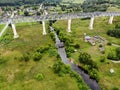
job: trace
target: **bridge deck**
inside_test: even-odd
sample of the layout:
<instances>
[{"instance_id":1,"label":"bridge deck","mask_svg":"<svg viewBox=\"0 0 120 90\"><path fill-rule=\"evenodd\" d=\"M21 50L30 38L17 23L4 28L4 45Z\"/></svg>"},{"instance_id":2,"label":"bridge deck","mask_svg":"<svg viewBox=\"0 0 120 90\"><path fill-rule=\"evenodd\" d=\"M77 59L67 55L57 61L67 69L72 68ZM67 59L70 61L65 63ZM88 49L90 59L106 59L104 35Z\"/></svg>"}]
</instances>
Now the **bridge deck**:
<instances>
[{"instance_id":1,"label":"bridge deck","mask_svg":"<svg viewBox=\"0 0 120 90\"><path fill-rule=\"evenodd\" d=\"M49 14L45 16L25 16L27 17L23 16L13 16L15 17L8 19L10 18L5 18L0 20L0 24L2 24L6 23L11 19L14 23L29 22L34 22L46 20L62 20L69 19L84 18L96 17L107 16L120 16L120 12L92 12L90 13L74 13L60 14Z\"/></svg>"}]
</instances>

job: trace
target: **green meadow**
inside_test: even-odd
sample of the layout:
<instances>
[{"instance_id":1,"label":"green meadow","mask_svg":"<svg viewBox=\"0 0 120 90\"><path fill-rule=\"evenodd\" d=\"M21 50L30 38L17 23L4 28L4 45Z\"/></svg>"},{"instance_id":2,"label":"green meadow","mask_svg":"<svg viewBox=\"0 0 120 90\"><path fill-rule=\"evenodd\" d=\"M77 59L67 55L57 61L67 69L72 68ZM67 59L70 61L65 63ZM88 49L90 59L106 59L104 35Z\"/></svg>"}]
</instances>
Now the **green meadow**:
<instances>
[{"instance_id":1,"label":"green meadow","mask_svg":"<svg viewBox=\"0 0 120 90\"><path fill-rule=\"evenodd\" d=\"M13 39L13 33L11 27L9 27L6 31L4 35L1 39L0 44L0 90L79 90L76 79L72 78L69 74L67 74L61 77L54 73L52 69L53 64L58 61L56 57L55 56L51 56L51 52L57 52L57 50L55 47L54 43L50 37L49 34L45 35L42 35L42 25L38 23L22 23L20 24L16 24L16 28L19 35L19 38L15 39ZM45 46L49 46L54 49L52 50L54 51L47 51L47 52L42 54L42 58L38 61L34 61L32 58L32 53L39 47L47 47ZM26 61L20 58L25 54L28 54L30 57L29 61ZM38 73L39 75L39 73L43 75L43 80L40 81L35 78Z\"/></svg>"},{"instance_id":2,"label":"green meadow","mask_svg":"<svg viewBox=\"0 0 120 90\"><path fill-rule=\"evenodd\" d=\"M89 53L94 61L96 62L98 66L99 74L100 79L98 83L99 83L102 89L103 90L114 90L115 88L120 89L120 67L119 69L120 63L114 63L111 61L107 59L107 57L108 53L113 52L114 52L117 47L118 46L111 45L113 46L104 45L105 49L105 54L102 54L99 49L99 44L97 41L95 46L93 46L87 42L84 41L84 33L85 33L90 36L100 36L113 44L117 44L119 47L120 43L120 39L118 38L111 37L106 34L107 30L113 30L116 24L120 24L120 20L119 17L115 17L112 25L111 25L108 23L109 19L109 17L96 17L94 23L94 29L92 30L89 29L89 25L90 19L76 19L72 20L72 24L71 28L72 32L70 33L67 32L67 20L63 20L55 22L53 26L57 29L61 30L63 32L67 34L65 35L73 40L73 45L77 43L78 44L80 45L80 49L77 49L77 52L72 53L71 57L74 61L74 63L78 64L79 62L78 58L79 58L80 51ZM115 71L112 75L110 72L111 67ZM103 62L100 61L103 56L105 59L105 61Z\"/></svg>"}]
</instances>

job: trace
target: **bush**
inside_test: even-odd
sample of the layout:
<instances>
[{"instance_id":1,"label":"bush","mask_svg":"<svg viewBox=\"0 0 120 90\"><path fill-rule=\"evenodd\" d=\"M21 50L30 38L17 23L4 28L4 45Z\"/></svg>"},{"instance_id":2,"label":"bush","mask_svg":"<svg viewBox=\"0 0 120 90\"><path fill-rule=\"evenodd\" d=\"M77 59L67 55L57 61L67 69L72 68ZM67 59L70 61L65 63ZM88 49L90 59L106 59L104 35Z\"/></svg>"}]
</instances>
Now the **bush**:
<instances>
[{"instance_id":1,"label":"bush","mask_svg":"<svg viewBox=\"0 0 120 90\"><path fill-rule=\"evenodd\" d=\"M100 58L100 62L105 62L105 57L103 56L101 57Z\"/></svg>"},{"instance_id":2,"label":"bush","mask_svg":"<svg viewBox=\"0 0 120 90\"><path fill-rule=\"evenodd\" d=\"M84 53L80 53L79 57L79 61L82 63L87 64L89 64L87 63L91 61L91 56L87 53L86 53L82 52Z\"/></svg>"},{"instance_id":3,"label":"bush","mask_svg":"<svg viewBox=\"0 0 120 90\"><path fill-rule=\"evenodd\" d=\"M43 78L43 74L39 73L40 74L37 74L35 78L40 81L43 80L44 76Z\"/></svg>"},{"instance_id":4,"label":"bush","mask_svg":"<svg viewBox=\"0 0 120 90\"><path fill-rule=\"evenodd\" d=\"M119 60L120 58L120 47L119 47L117 48L116 49L116 55L118 58Z\"/></svg>"},{"instance_id":5,"label":"bush","mask_svg":"<svg viewBox=\"0 0 120 90\"><path fill-rule=\"evenodd\" d=\"M23 58L25 61L29 61L30 57L28 53L24 53L26 54L23 54Z\"/></svg>"},{"instance_id":6,"label":"bush","mask_svg":"<svg viewBox=\"0 0 120 90\"><path fill-rule=\"evenodd\" d=\"M113 44L110 42L108 42L107 45L111 46Z\"/></svg>"},{"instance_id":7,"label":"bush","mask_svg":"<svg viewBox=\"0 0 120 90\"><path fill-rule=\"evenodd\" d=\"M107 59L113 59L114 55L112 52L110 53L108 53Z\"/></svg>"},{"instance_id":8,"label":"bush","mask_svg":"<svg viewBox=\"0 0 120 90\"><path fill-rule=\"evenodd\" d=\"M109 30L107 31L107 35L111 36L112 37L120 38L120 29L119 28L115 28L115 30Z\"/></svg>"},{"instance_id":9,"label":"bush","mask_svg":"<svg viewBox=\"0 0 120 90\"><path fill-rule=\"evenodd\" d=\"M35 61L39 61L42 57L42 55L40 53L36 52L33 54L33 60Z\"/></svg>"},{"instance_id":10,"label":"bush","mask_svg":"<svg viewBox=\"0 0 120 90\"><path fill-rule=\"evenodd\" d=\"M64 76L62 75L66 74L70 72L70 66L66 65L65 65L60 61L59 61L55 63L52 68L54 72L55 73L59 75L60 76Z\"/></svg>"},{"instance_id":11,"label":"bush","mask_svg":"<svg viewBox=\"0 0 120 90\"><path fill-rule=\"evenodd\" d=\"M101 43L99 46L100 48L104 46L102 45Z\"/></svg>"},{"instance_id":12,"label":"bush","mask_svg":"<svg viewBox=\"0 0 120 90\"><path fill-rule=\"evenodd\" d=\"M39 47L36 51L36 52L41 53L43 53L49 49L49 46L45 46L47 47Z\"/></svg>"},{"instance_id":13,"label":"bush","mask_svg":"<svg viewBox=\"0 0 120 90\"><path fill-rule=\"evenodd\" d=\"M111 52L112 53L108 53L107 59L114 60L119 60L119 59L115 54Z\"/></svg>"},{"instance_id":14,"label":"bush","mask_svg":"<svg viewBox=\"0 0 120 90\"><path fill-rule=\"evenodd\" d=\"M118 87L113 87L112 90L120 90Z\"/></svg>"},{"instance_id":15,"label":"bush","mask_svg":"<svg viewBox=\"0 0 120 90\"><path fill-rule=\"evenodd\" d=\"M74 46L77 50L78 48L79 50L80 46L79 44L75 44Z\"/></svg>"},{"instance_id":16,"label":"bush","mask_svg":"<svg viewBox=\"0 0 120 90\"><path fill-rule=\"evenodd\" d=\"M105 50L104 50L100 52L103 54L105 54Z\"/></svg>"},{"instance_id":17,"label":"bush","mask_svg":"<svg viewBox=\"0 0 120 90\"><path fill-rule=\"evenodd\" d=\"M51 32L50 35L51 39L55 42L55 36L53 32Z\"/></svg>"}]
</instances>

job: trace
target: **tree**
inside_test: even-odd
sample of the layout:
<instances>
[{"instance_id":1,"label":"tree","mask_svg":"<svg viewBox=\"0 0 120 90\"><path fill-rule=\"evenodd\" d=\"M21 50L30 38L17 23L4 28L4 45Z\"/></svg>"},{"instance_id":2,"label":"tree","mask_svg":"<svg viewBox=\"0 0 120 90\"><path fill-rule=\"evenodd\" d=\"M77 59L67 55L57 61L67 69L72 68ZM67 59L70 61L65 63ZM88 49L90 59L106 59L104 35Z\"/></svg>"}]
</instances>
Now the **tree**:
<instances>
[{"instance_id":1,"label":"tree","mask_svg":"<svg viewBox=\"0 0 120 90\"><path fill-rule=\"evenodd\" d=\"M24 11L24 14L25 16L29 16L29 12L28 11Z\"/></svg>"},{"instance_id":2,"label":"tree","mask_svg":"<svg viewBox=\"0 0 120 90\"><path fill-rule=\"evenodd\" d=\"M79 61L82 63L89 63L87 62L91 61L91 57L88 53L82 52L84 53L80 53L79 57Z\"/></svg>"}]
</instances>

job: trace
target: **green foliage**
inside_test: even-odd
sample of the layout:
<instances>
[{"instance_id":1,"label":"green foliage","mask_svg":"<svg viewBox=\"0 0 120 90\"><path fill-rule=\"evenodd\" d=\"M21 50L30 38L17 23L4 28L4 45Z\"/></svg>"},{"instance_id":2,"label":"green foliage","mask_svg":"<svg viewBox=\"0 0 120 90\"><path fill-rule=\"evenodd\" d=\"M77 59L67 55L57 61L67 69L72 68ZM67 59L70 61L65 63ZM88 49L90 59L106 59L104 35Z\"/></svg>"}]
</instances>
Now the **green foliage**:
<instances>
[{"instance_id":1,"label":"green foliage","mask_svg":"<svg viewBox=\"0 0 120 90\"><path fill-rule=\"evenodd\" d=\"M35 61L39 61L42 57L41 53L37 52L36 51L33 55L33 60Z\"/></svg>"},{"instance_id":2,"label":"green foliage","mask_svg":"<svg viewBox=\"0 0 120 90\"><path fill-rule=\"evenodd\" d=\"M65 65L60 61L59 61L55 63L52 68L54 72L55 73L59 75L60 76L64 76L62 75L66 74L70 72L70 66Z\"/></svg>"},{"instance_id":3,"label":"green foliage","mask_svg":"<svg viewBox=\"0 0 120 90\"><path fill-rule=\"evenodd\" d=\"M101 43L99 46L100 48L104 46L102 45Z\"/></svg>"},{"instance_id":4,"label":"green foliage","mask_svg":"<svg viewBox=\"0 0 120 90\"><path fill-rule=\"evenodd\" d=\"M120 90L118 87L113 87L112 90Z\"/></svg>"},{"instance_id":5,"label":"green foliage","mask_svg":"<svg viewBox=\"0 0 120 90\"><path fill-rule=\"evenodd\" d=\"M113 52L109 52L111 53L108 53L107 59L114 60L118 60L118 59L114 53Z\"/></svg>"},{"instance_id":6,"label":"green foliage","mask_svg":"<svg viewBox=\"0 0 120 90\"><path fill-rule=\"evenodd\" d=\"M117 48L116 49L116 55L118 58L119 60L120 58L120 47L119 47Z\"/></svg>"},{"instance_id":7,"label":"green foliage","mask_svg":"<svg viewBox=\"0 0 120 90\"><path fill-rule=\"evenodd\" d=\"M87 64L91 61L91 56L87 53L80 53L79 57L79 61L82 63Z\"/></svg>"},{"instance_id":8,"label":"green foliage","mask_svg":"<svg viewBox=\"0 0 120 90\"><path fill-rule=\"evenodd\" d=\"M26 62L30 60L30 55L28 53L24 53L23 56L23 58Z\"/></svg>"},{"instance_id":9,"label":"green foliage","mask_svg":"<svg viewBox=\"0 0 120 90\"><path fill-rule=\"evenodd\" d=\"M103 56L100 57L100 62L105 62L105 57Z\"/></svg>"},{"instance_id":10,"label":"green foliage","mask_svg":"<svg viewBox=\"0 0 120 90\"><path fill-rule=\"evenodd\" d=\"M74 48L79 49L80 47L80 45L79 44L75 44L74 47Z\"/></svg>"},{"instance_id":11,"label":"green foliage","mask_svg":"<svg viewBox=\"0 0 120 90\"><path fill-rule=\"evenodd\" d=\"M111 46L113 44L110 42L108 42L107 45Z\"/></svg>"},{"instance_id":12,"label":"green foliage","mask_svg":"<svg viewBox=\"0 0 120 90\"><path fill-rule=\"evenodd\" d=\"M108 53L107 59L114 60L118 60L116 61L120 60L120 47L118 47L117 49L116 47L115 53L116 51L115 55L113 52Z\"/></svg>"},{"instance_id":13,"label":"green foliage","mask_svg":"<svg viewBox=\"0 0 120 90\"><path fill-rule=\"evenodd\" d=\"M99 81L99 77L97 72L98 68L96 63L92 60L90 55L88 53L84 52L82 53L80 53L79 58L80 63L82 63L86 66L84 67L85 71L87 71L91 78L96 79L98 81Z\"/></svg>"},{"instance_id":14,"label":"green foliage","mask_svg":"<svg viewBox=\"0 0 120 90\"><path fill-rule=\"evenodd\" d=\"M45 46L47 47L38 47L36 50L36 52L41 53L45 53L47 50L48 52L49 46Z\"/></svg>"},{"instance_id":15,"label":"green foliage","mask_svg":"<svg viewBox=\"0 0 120 90\"><path fill-rule=\"evenodd\" d=\"M55 73L59 75L57 76L64 76L66 74L70 74L71 77L76 79L76 80L78 84L79 89L82 90L84 87L84 90L88 90L88 87L82 84L83 82L80 76L76 73L71 70L69 65L66 65L64 64L60 61L59 61L55 63L52 68L54 72Z\"/></svg>"},{"instance_id":16,"label":"green foliage","mask_svg":"<svg viewBox=\"0 0 120 90\"><path fill-rule=\"evenodd\" d=\"M53 41L55 42L55 36L53 32L50 32L50 36Z\"/></svg>"},{"instance_id":17,"label":"green foliage","mask_svg":"<svg viewBox=\"0 0 120 90\"><path fill-rule=\"evenodd\" d=\"M40 81L44 79L43 75L44 74L38 73L35 78L39 81Z\"/></svg>"},{"instance_id":18,"label":"green foliage","mask_svg":"<svg viewBox=\"0 0 120 90\"><path fill-rule=\"evenodd\" d=\"M65 49L67 54L67 57L71 57L71 53L75 52L74 51L74 48L69 46L70 47L66 47Z\"/></svg>"},{"instance_id":19,"label":"green foliage","mask_svg":"<svg viewBox=\"0 0 120 90\"><path fill-rule=\"evenodd\" d=\"M113 30L109 30L107 31L107 35L111 36L112 37L120 38L120 29L117 29Z\"/></svg>"},{"instance_id":20,"label":"green foliage","mask_svg":"<svg viewBox=\"0 0 120 90\"><path fill-rule=\"evenodd\" d=\"M109 5L105 3L110 3L108 1L104 0L85 0L82 5L82 8L84 12L89 12L102 11L106 11L109 6L107 6Z\"/></svg>"}]
</instances>

